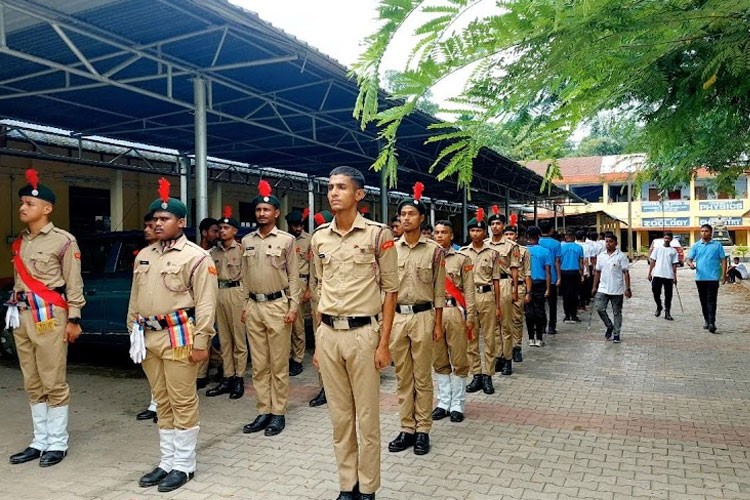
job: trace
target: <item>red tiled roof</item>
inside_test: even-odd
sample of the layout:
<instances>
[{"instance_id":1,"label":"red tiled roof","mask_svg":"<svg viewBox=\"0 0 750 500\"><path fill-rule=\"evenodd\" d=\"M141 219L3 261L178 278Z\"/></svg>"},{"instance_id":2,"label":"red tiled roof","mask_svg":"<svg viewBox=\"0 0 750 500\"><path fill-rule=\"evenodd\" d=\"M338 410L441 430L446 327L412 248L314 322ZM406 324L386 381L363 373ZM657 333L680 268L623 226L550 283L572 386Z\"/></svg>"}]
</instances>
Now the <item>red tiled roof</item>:
<instances>
[{"instance_id":1,"label":"red tiled roof","mask_svg":"<svg viewBox=\"0 0 750 500\"><path fill-rule=\"evenodd\" d=\"M558 160L560 171L565 181L578 181L579 178L592 179L592 182L600 181L601 175L602 156L594 156L592 157L562 158ZM524 165L540 175L544 175L549 161L541 161L533 160Z\"/></svg>"}]
</instances>

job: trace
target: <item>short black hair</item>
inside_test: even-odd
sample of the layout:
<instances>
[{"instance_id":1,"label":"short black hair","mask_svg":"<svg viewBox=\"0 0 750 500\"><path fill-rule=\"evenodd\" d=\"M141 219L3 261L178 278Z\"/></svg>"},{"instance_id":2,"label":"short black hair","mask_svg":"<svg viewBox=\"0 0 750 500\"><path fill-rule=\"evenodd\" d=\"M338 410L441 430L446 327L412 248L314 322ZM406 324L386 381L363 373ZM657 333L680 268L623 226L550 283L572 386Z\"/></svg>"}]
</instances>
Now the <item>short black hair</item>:
<instances>
[{"instance_id":1,"label":"short black hair","mask_svg":"<svg viewBox=\"0 0 750 500\"><path fill-rule=\"evenodd\" d=\"M586 238L586 231L584 230L580 230L576 231L575 235L577 239L582 240Z\"/></svg>"},{"instance_id":2,"label":"short black hair","mask_svg":"<svg viewBox=\"0 0 750 500\"><path fill-rule=\"evenodd\" d=\"M576 232L571 228L567 228L565 231L565 236L570 236L574 238L576 237Z\"/></svg>"},{"instance_id":3,"label":"short black hair","mask_svg":"<svg viewBox=\"0 0 750 500\"><path fill-rule=\"evenodd\" d=\"M363 174L359 170L349 166L340 166L335 168L330 172L329 177L336 175L344 175L350 178L355 185L357 189L364 189L365 185L365 179Z\"/></svg>"},{"instance_id":4,"label":"short black hair","mask_svg":"<svg viewBox=\"0 0 750 500\"><path fill-rule=\"evenodd\" d=\"M588 239L592 240L596 240L598 235L597 232L593 231L592 231L587 234Z\"/></svg>"},{"instance_id":5,"label":"short black hair","mask_svg":"<svg viewBox=\"0 0 750 500\"><path fill-rule=\"evenodd\" d=\"M539 239L541 233L540 229L536 226L531 226L527 228L526 233L527 239L535 239L535 240Z\"/></svg>"},{"instance_id":6,"label":"short black hair","mask_svg":"<svg viewBox=\"0 0 750 500\"><path fill-rule=\"evenodd\" d=\"M604 232L600 232L599 235L599 237L606 237L606 233Z\"/></svg>"},{"instance_id":7,"label":"short black hair","mask_svg":"<svg viewBox=\"0 0 750 500\"><path fill-rule=\"evenodd\" d=\"M673 238L673 233L670 231L665 231L663 234L664 237L668 237Z\"/></svg>"},{"instance_id":8,"label":"short black hair","mask_svg":"<svg viewBox=\"0 0 750 500\"><path fill-rule=\"evenodd\" d=\"M450 220L439 220L437 222L436 220L435 226L442 225L447 227L451 229L452 232L453 230L453 226Z\"/></svg>"},{"instance_id":9,"label":"short black hair","mask_svg":"<svg viewBox=\"0 0 750 500\"><path fill-rule=\"evenodd\" d=\"M614 240L616 242L618 242L618 238L617 237L614 233L608 232L606 236L606 238Z\"/></svg>"},{"instance_id":10,"label":"short black hair","mask_svg":"<svg viewBox=\"0 0 750 500\"><path fill-rule=\"evenodd\" d=\"M433 230L433 226L428 223L426 223L422 225L420 230L429 230L431 233Z\"/></svg>"},{"instance_id":11,"label":"short black hair","mask_svg":"<svg viewBox=\"0 0 750 500\"><path fill-rule=\"evenodd\" d=\"M391 218L390 223L393 224L395 222L402 222L400 221L400 217L399 215L395 215Z\"/></svg>"},{"instance_id":12,"label":"short black hair","mask_svg":"<svg viewBox=\"0 0 750 500\"><path fill-rule=\"evenodd\" d=\"M218 227L218 220L214 218L209 217L202 220L199 225L199 232L206 231L213 225L217 225Z\"/></svg>"},{"instance_id":13,"label":"short black hair","mask_svg":"<svg viewBox=\"0 0 750 500\"><path fill-rule=\"evenodd\" d=\"M143 220L145 222L149 222L155 220L154 214L156 213L154 211L150 211L144 215Z\"/></svg>"},{"instance_id":14,"label":"short black hair","mask_svg":"<svg viewBox=\"0 0 750 500\"><path fill-rule=\"evenodd\" d=\"M700 229L706 228L710 231L713 231L713 229L711 225L709 224L704 224L702 225L701 225Z\"/></svg>"},{"instance_id":15,"label":"short black hair","mask_svg":"<svg viewBox=\"0 0 750 500\"><path fill-rule=\"evenodd\" d=\"M550 233L552 229L552 225L550 221L546 220L541 220L538 225L538 229L540 230L541 234L546 234Z\"/></svg>"}]
</instances>

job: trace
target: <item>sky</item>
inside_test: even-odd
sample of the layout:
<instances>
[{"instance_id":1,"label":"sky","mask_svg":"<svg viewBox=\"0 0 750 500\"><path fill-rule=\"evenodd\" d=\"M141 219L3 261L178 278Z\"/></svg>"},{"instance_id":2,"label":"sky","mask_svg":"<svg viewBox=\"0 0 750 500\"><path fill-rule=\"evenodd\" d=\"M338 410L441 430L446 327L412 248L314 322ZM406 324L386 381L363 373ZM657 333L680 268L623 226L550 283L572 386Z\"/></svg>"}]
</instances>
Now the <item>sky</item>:
<instances>
[{"instance_id":1,"label":"sky","mask_svg":"<svg viewBox=\"0 0 750 500\"><path fill-rule=\"evenodd\" d=\"M268 22L316 48L347 66L351 66L362 52L364 38L378 29L377 11L379 0L231 0L229 1L257 13L260 17ZM384 57L383 71L390 69L403 70L412 42L410 33L420 22L419 15L412 15L409 21L395 37ZM446 106L446 99L460 93L470 68L465 72L456 74L444 80L436 87L432 89L432 100ZM492 10L497 9L495 1L482 0L455 24L455 28L460 28L474 17L486 14Z\"/></svg>"}]
</instances>

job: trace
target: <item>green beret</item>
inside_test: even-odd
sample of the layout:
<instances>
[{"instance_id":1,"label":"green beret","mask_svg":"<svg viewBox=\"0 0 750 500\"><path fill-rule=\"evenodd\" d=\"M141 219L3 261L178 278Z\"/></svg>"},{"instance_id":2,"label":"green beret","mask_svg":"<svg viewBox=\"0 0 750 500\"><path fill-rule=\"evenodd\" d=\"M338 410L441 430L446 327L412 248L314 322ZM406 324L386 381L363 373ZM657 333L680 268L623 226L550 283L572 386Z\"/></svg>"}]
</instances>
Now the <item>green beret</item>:
<instances>
[{"instance_id":1,"label":"green beret","mask_svg":"<svg viewBox=\"0 0 750 500\"><path fill-rule=\"evenodd\" d=\"M187 208L183 202L178 199L169 197L167 202L163 202L161 198L154 200L149 206L149 211L152 212L165 211L173 214L178 218L185 218L187 214Z\"/></svg>"},{"instance_id":2,"label":"green beret","mask_svg":"<svg viewBox=\"0 0 750 500\"><path fill-rule=\"evenodd\" d=\"M516 226L512 225L506 225L503 230L504 232L508 232L517 233L518 231Z\"/></svg>"},{"instance_id":3,"label":"green beret","mask_svg":"<svg viewBox=\"0 0 750 500\"><path fill-rule=\"evenodd\" d=\"M334 217L330 211L326 210L322 210L314 215L314 221L316 227L328 222L332 221Z\"/></svg>"},{"instance_id":4,"label":"green beret","mask_svg":"<svg viewBox=\"0 0 750 500\"><path fill-rule=\"evenodd\" d=\"M480 221L477 220L477 218L471 218L473 219L469 220L467 225L468 229L474 228L478 228L486 230L488 226L487 227L487 223L484 220Z\"/></svg>"},{"instance_id":5,"label":"green beret","mask_svg":"<svg viewBox=\"0 0 750 500\"><path fill-rule=\"evenodd\" d=\"M238 230L240 228L240 224L238 220L232 217L224 217L219 219L218 218L218 223L221 224L226 224L234 227Z\"/></svg>"},{"instance_id":6,"label":"green beret","mask_svg":"<svg viewBox=\"0 0 750 500\"><path fill-rule=\"evenodd\" d=\"M258 204L265 203L272 205L274 208L279 209L281 204L279 199L275 195L271 195L265 196L258 195L251 202L253 207L256 207Z\"/></svg>"},{"instance_id":7,"label":"green beret","mask_svg":"<svg viewBox=\"0 0 750 500\"><path fill-rule=\"evenodd\" d=\"M301 212L297 211L293 211L293 212L288 213L285 217L286 222L289 224L302 224L303 222L303 217Z\"/></svg>"},{"instance_id":8,"label":"green beret","mask_svg":"<svg viewBox=\"0 0 750 500\"><path fill-rule=\"evenodd\" d=\"M56 201L56 197L53 191L48 187L41 184L38 184L36 188L29 184L27 184L18 191L19 198L25 196L37 198L48 202L54 205Z\"/></svg>"},{"instance_id":9,"label":"green beret","mask_svg":"<svg viewBox=\"0 0 750 500\"><path fill-rule=\"evenodd\" d=\"M402 208L403 207L409 205L414 207L418 210L421 215L425 215L426 211L426 207L424 201L411 198L403 200L398 206L397 211L399 214Z\"/></svg>"}]
</instances>

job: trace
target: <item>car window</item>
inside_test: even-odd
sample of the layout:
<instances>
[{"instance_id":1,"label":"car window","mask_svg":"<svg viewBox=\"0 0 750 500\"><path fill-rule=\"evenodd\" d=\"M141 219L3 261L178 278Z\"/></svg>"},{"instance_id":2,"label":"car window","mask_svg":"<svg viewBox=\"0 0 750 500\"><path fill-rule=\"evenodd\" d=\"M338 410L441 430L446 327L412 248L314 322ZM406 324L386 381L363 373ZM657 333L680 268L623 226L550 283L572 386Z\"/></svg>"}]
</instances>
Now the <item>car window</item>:
<instances>
[{"instance_id":1,"label":"car window","mask_svg":"<svg viewBox=\"0 0 750 500\"><path fill-rule=\"evenodd\" d=\"M133 271L135 258L139 251L144 246L143 242L124 241L120 249L116 263L115 272Z\"/></svg>"},{"instance_id":2,"label":"car window","mask_svg":"<svg viewBox=\"0 0 750 500\"><path fill-rule=\"evenodd\" d=\"M81 265L83 274L98 273L102 273L106 272L107 260L111 250L113 243L112 241L79 241L79 246L81 250Z\"/></svg>"}]
</instances>

